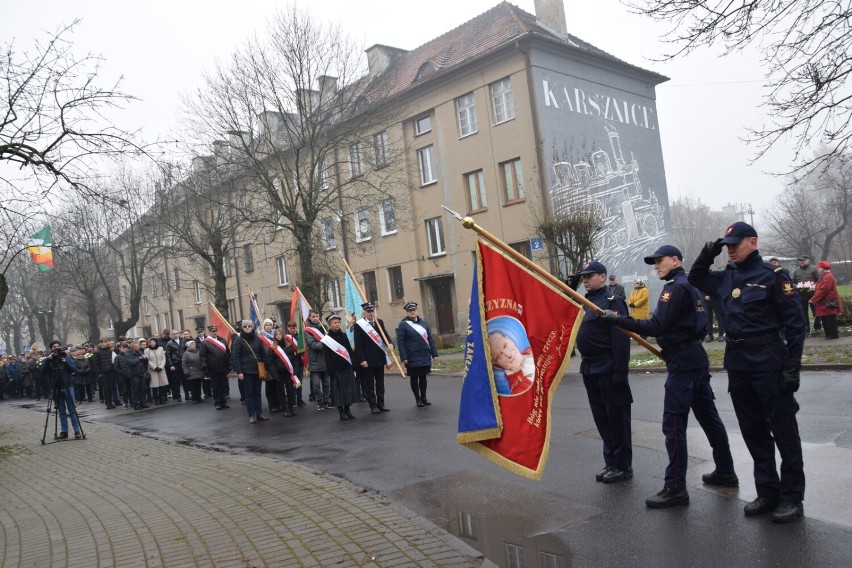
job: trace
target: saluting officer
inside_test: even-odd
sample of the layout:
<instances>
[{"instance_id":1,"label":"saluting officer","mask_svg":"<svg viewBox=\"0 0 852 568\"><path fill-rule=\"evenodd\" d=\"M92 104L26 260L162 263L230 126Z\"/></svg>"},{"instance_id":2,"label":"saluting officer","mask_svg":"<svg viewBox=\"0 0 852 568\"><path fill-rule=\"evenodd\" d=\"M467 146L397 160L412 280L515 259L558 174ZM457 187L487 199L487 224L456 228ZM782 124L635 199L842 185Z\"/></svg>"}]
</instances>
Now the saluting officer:
<instances>
[{"instance_id":1,"label":"saluting officer","mask_svg":"<svg viewBox=\"0 0 852 568\"><path fill-rule=\"evenodd\" d=\"M727 228L724 237L707 243L689 271L689 282L709 294L716 294L722 301L727 325L725 364L729 378L729 390L744 440L753 458L757 498L744 507L745 515L752 516L773 512L773 522L786 523L802 516L805 485L802 451L796 416L799 407L793 395L799 388L799 377L806 327L796 288L785 269L763 262L758 250L758 238L755 229L747 223L737 222ZM719 252L727 245L730 262L721 272L709 270ZM780 479L775 462L776 444L782 458Z\"/></svg>"},{"instance_id":2,"label":"saluting officer","mask_svg":"<svg viewBox=\"0 0 852 568\"><path fill-rule=\"evenodd\" d=\"M706 332L707 315L701 293L689 283L682 265L683 256L680 250L671 245L663 245L651 255L644 258L645 264L654 265L660 279L665 281L657 306L650 319L638 320L606 311L600 318L630 331L659 338L658 343L665 358L668 374L666 382L662 425L669 462L665 474L663 490L645 500L649 508L663 508L689 504L689 496L686 487L686 475L688 460L686 432L690 408L704 431L713 450L715 471L703 476L704 483L734 487L738 486L727 434L714 403L714 394L710 385L709 361L702 342Z\"/></svg>"},{"instance_id":3,"label":"saluting officer","mask_svg":"<svg viewBox=\"0 0 852 568\"><path fill-rule=\"evenodd\" d=\"M581 371L594 421L603 442L604 468L596 474L595 479L607 483L613 483L633 478L632 461L631 415L632 396L627 378L630 346L630 340L628 336L598 319L596 312L586 306L584 320L577 335L576 346L582 356ZM598 307L620 314L628 314L627 305L622 298L608 294L606 283L607 270L601 262L593 261L588 263L582 271L569 279L569 286L576 289L576 279L581 276L587 292L585 297Z\"/></svg>"}]
</instances>

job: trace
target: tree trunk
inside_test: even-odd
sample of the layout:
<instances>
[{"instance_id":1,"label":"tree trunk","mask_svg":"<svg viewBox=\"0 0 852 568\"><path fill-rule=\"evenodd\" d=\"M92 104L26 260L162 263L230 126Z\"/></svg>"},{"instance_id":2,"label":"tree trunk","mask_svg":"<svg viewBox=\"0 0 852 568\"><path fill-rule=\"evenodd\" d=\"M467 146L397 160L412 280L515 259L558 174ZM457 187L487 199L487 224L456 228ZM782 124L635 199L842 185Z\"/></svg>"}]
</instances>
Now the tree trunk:
<instances>
[{"instance_id":1,"label":"tree trunk","mask_svg":"<svg viewBox=\"0 0 852 568\"><path fill-rule=\"evenodd\" d=\"M5 274L0 273L0 309L2 309L5 303L5 301L8 291L8 285L6 281Z\"/></svg>"},{"instance_id":2,"label":"tree trunk","mask_svg":"<svg viewBox=\"0 0 852 568\"><path fill-rule=\"evenodd\" d=\"M99 314L98 305L94 294L89 294L86 298L86 302L87 304L86 309L88 321L88 340L93 343L100 339Z\"/></svg>"},{"instance_id":3,"label":"tree trunk","mask_svg":"<svg viewBox=\"0 0 852 568\"><path fill-rule=\"evenodd\" d=\"M221 257L216 257L220 260L214 264L214 304L224 317L230 322L236 315L230 314L227 299L227 279L223 267L223 263Z\"/></svg>"},{"instance_id":4,"label":"tree trunk","mask_svg":"<svg viewBox=\"0 0 852 568\"><path fill-rule=\"evenodd\" d=\"M322 294L321 288L321 284L315 273L312 260L315 244L311 236L310 229L306 231L294 231L293 234L296 240L299 262L301 283L299 287L314 310L321 312L323 307L321 303Z\"/></svg>"},{"instance_id":5,"label":"tree trunk","mask_svg":"<svg viewBox=\"0 0 852 568\"><path fill-rule=\"evenodd\" d=\"M21 354L23 351L23 347L22 332L21 328L22 322L19 321L15 326L13 330L13 342L15 349L15 354Z\"/></svg>"}]
</instances>

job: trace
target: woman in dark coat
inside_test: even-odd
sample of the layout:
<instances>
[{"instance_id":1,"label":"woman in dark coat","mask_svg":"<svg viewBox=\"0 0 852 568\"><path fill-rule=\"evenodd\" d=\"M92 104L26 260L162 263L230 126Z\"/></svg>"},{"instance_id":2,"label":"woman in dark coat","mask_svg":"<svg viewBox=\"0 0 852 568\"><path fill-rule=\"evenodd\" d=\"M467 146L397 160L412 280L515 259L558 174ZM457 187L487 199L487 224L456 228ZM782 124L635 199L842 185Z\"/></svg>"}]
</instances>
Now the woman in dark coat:
<instances>
[{"instance_id":1,"label":"woman in dark coat","mask_svg":"<svg viewBox=\"0 0 852 568\"><path fill-rule=\"evenodd\" d=\"M246 408L250 419L250 423L254 424L258 421L264 421L270 419L262 413L261 383L258 363L265 360L265 349L250 320L242 320L241 333L233 338L231 350L232 367L237 374L237 378L244 387Z\"/></svg>"},{"instance_id":2,"label":"woman in dark coat","mask_svg":"<svg viewBox=\"0 0 852 568\"><path fill-rule=\"evenodd\" d=\"M333 314L326 318L329 325L328 336L335 341L345 350L346 354L339 354L331 349L327 344L323 344L326 367L330 377L333 402L338 408L341 420L354 419L349 406L359 401L358 391L353 367L351 362L354 351L345 332L341 330L341 317ZM344 356L348 354L348 359Z\"/></svg>"},{"instance_id":3,"label":"woman in dark coat","mask_svg":"<svg viewBox=\"0 0 852 568\"><path fill-rule=\"evenodd\" d=\"M814 293L810 300L814 307L814 316L821 318L825 332L825 340L839 339L839 335L837 323L837 315L842 312L842 305L829 262L823 260L816 264L820 277L816 284Z\"/></svg>"},{"instance_id":4,"label":"woman in dark coat","mask_svg":"<svg viewBox=\"0 0 852 568\"><path fill-rule=\"evenodd\" d=\"M191 340L186 343L186 349L181 358L181 364L185 381L194 403L198 404L202 402L201 393L202 381L205 375L199 353L196 342Z\"/></svg>"},{"instance_id":5,"label":"woman in dark coat","mask_svg":"<svg viewBox=\"0 0 852 568\"><path fill-rule=\"evenodd\" d=\"M402 361L406 366L407 373L410 378L410 385L418 407L428 406L432 404L426 399L427 381L427 376L431 371L431 366L433 359L438 357L437 348L427 322L418 316L418 304L414 302L407 302L404 307L408 316L402 320L396 330L396 344Z\"/></svg>"},{"instance_id":6,"label":"woman in dark coat","mask_svg":"<svg viewBox=\"0 0 852 568\"><path fill-rule=\"evenodd\" d=\"M281 416L292 417L296 415L294 411L295 399L295 391L290 370L278 355L276 350L280 347L283 354L286 342L282 329L276 329L272 337L272 348L266 350L266 365L269 376L267 380L266 391L267 400L271 408L270 412L283 411ZM291 361L285 352L284 357Z\"/></svg>"}]
</instances>

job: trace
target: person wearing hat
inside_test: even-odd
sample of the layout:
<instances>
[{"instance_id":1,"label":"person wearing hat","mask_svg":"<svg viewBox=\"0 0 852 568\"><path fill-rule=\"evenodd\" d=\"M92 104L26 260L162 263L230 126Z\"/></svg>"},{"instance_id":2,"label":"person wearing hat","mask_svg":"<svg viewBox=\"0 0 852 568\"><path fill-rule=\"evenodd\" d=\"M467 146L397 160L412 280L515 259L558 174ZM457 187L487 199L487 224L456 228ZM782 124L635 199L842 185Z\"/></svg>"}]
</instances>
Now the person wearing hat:
<instances>
[{"instance_id":1,"label":"person wearing hat","mask_svg":"<svg viewBox=\"0 0 852 568\"><path fill-rule=\"evenodd\" d=\"M647 319L649 316L649 292L647 287L641 278L637 278L634 283L634 287L628 299L628 305L631 317L638 320Z\"/></svg>"},{"instance_id":2,"label":"person wearing hat","mask_svg":"<svg viewBox=\"0 0 852 568\"><path fill-rule=\"evenodd\" d=\"M822 324L820 320L816 315L814 306L810 301L815 291L816 284L820 278L820 274L817 268L811 264L809 255L801 255L798 259L799 267L794 270L792 277L793 281L797 286L799 298L803 312L805 315L806 331L809 335L811 331L810 319L809 312L813 315L814 319L813 326L813 335L819 334L822 329Z\"/></svg>"},{"instance_id":3,"label":"person wearing hat","mask_svg":"<svg viewBox=\"0 0 852 568\"><path fill-rule=\"evenodd\" d=\"M406 371L410 378L410 385L418 407L430 406L431 404L426 397L427 387L427 377L431 370L432 361L438 357L438 351L428 323L418 315L418 303L410 301L403 306L407 314L400 322L396 330L396 344L399 351L400 358L406 367Z\"/></svg>"},{"instance_id":4,"label":"person wearing hat","mask_svg":"<svg viewBox=\"0 0 852 568\"><path fill-rule=\"evenodd\" d=\"M630 338L598 318L596 311L585 307L584 319L577 335L576 346L581 355L581 365L580 369L594 421L603 443L604 467L596 474L595 480L610 484L633 478L632 461L631 414L632 395L628 381L628 366L630 350ZM591 261L578 274L582 279L586 292L586 298L601 309L625 315L629 312L624 299L608 294L606 266L597 261Z\"/></svg>"},{"instance_id":5,"label":"person wearing hat","mask_svg":"<svg viewBox=\"0 0 852 568\"><path fill-rule=\"evenodd\" d=\"M607 287L609 295L618 297L622 299L626 299L627 297L626 292L623 285L617 283L617 277L614 275L609 275L609 283Z\"/></svg>"},{"instance_id":6,"label":"person wearing hat","mask_svg":"<svg viewBox=\"0 0 852 568\"><path fill-rule=\"evenodd\" d=\"M815 315L824 326L826 340L834 340L839 339L839 335L837 323L837 315L843 311L843 306L836 285L835 279L831 271L831 264L824 260L820 260L817 265L820 276L815 288L814 293L810 300Z\"/></svg>"},{"instance_id":7,"label":"person wearing hat","mask_svg":"<svg viewBox=\"0 0 852 568\"><path fill-rule=\"evenodd\" d=\"M201 342L199 355L205 376L210 378L215 409L220 410L230 408L226 398L228 390L226 387L228 382L228 374L231 369L231 353L227 339L219 336L217 325L211 323L208 327L208 334Z\"/></svg>"},{"instance_id":8,"label":"person wearing hat","mask_svg":"<svg viewBox=\"0 0 852 568\"><path fill-rule=\"evenodd\" d=\"M376 318L375 305L371 302L366 302L361 305L364 313L363 317L355 322L353 335L355 351L354 362L360 369L360 376L362 391L370 406L372 414L377 414L390 411L385 407L384 400L385 391L384 380L384 373L385 367L390 361L388 351L393 349L393 345L385 345L385 338L389 338L383 320Z\"/></svg>"},{"instance_id":9,"label":"person wearing hat","mask_svg":"<svg viewBox=\"0 0 852 568\"><path fill-rule=\"evenodd\" d=\"M51 390L54 402L59 415L60 429L58 439L68 439L68 416L70 416L71 424L75 434L75 439L82 439L82 433L72 391L73 381L73 375L77 370L75 363L71 355L64 353L61 349L61 342L57 340L52 340L49 345L48 354L41 370L47 385Z\"/></svg>"},{"instance_id":10,"label":"person wearing hat","mask_svg":"<svg viewBox=\"0 0 852 568\"><path fill-rule=\"evenodd\" d=\"M638 320L608 311L600 317L607 322L640 334L657 337L667 367L662 425L669 462L665 470L664 489L645 500L649 508L665 508L690 504L686 484L688 457L686 434L690 408L704 431L713 450L715 470L703 476L704 484L738 487L738 479L735 471L727 433L714 402L715 397L710 384L709 361L703 345L707 324L706 308L701 293L689 283L682 264L683 257L681 251L673 245L663 245L652 254L643 258L645 263L654 266L660 279L665 282L653 314L646 320Z\"/></svg>"},{"instance_id":11,"label":"person wearing hat","mask_svg":"<svg viewBox=\"0 0 852 568\"><path fill-rule=\"evenodd\" d=\"M706 243L690 269L688 281L707 294L713 294L721 299L726 321L725 367L728 372L728 388L743 438L754 461L754 475L757 498L744 507L745 516L753 516L771 513L775 523L787 523L802 516L805 481L801 443L796 417L799 406L793 394L799 389L801 358L806 332L805 320L795 285L785 270L763 262L758 249L758 237L754 227L744 222L735 222L726 229L724 237ZM730 261L723 270L711 270L712 264L725 245ZM776 445L781 457L780 478L775 461Z\"/></svg>"},{"instance_id":12,"label":"person wearing hat","mask_svg":"<svg viewBox=\"0 0 852 568\"><path fill-rule=\"evenodd\" d=\"M231 364L239 382L243 387L242 391L250 423L255 424L259 421L265 421L269 419L262 411L262 382L260 378L260 364L266 360L266 349L251 320L246 319L241 322L239 335L233 340L231 350Z\"/></svg>"},{"instance_id":13,"label":"person wearing hat","mask_svg":"<svg viewBox=\"0 0 852 568\"><path fill-rule=\"evenodd\" d=\"M333 402L337 407L341 420L350 420L356 418L351 412L351 405L359 401L359 396L354 369L353 350L346 333L341 328L341 316L334 313L327 315L328 332L322 342L325 360L325 365L330 379Z\"/></svg>"}]
</instances>

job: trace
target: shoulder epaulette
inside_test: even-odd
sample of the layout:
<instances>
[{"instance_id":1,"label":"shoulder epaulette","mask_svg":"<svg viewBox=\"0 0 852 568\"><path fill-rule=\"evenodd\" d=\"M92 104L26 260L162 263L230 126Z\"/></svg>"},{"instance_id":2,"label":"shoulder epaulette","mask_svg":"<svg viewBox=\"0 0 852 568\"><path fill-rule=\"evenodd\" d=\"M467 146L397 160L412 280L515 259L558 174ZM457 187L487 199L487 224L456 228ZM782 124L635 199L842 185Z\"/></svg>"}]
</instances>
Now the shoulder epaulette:
<instances>
[{"instance_id":1,"label":"shoulder epaulette","mask_svg":"<svg viewBox=\"0 0 852 568\"><path fill-rule=\"evenodd\" d=\"M665 282L664 286L667 285L674 284L676 282L673 278L673 280L669 280Z\"/></svg>"}]
</instances>

